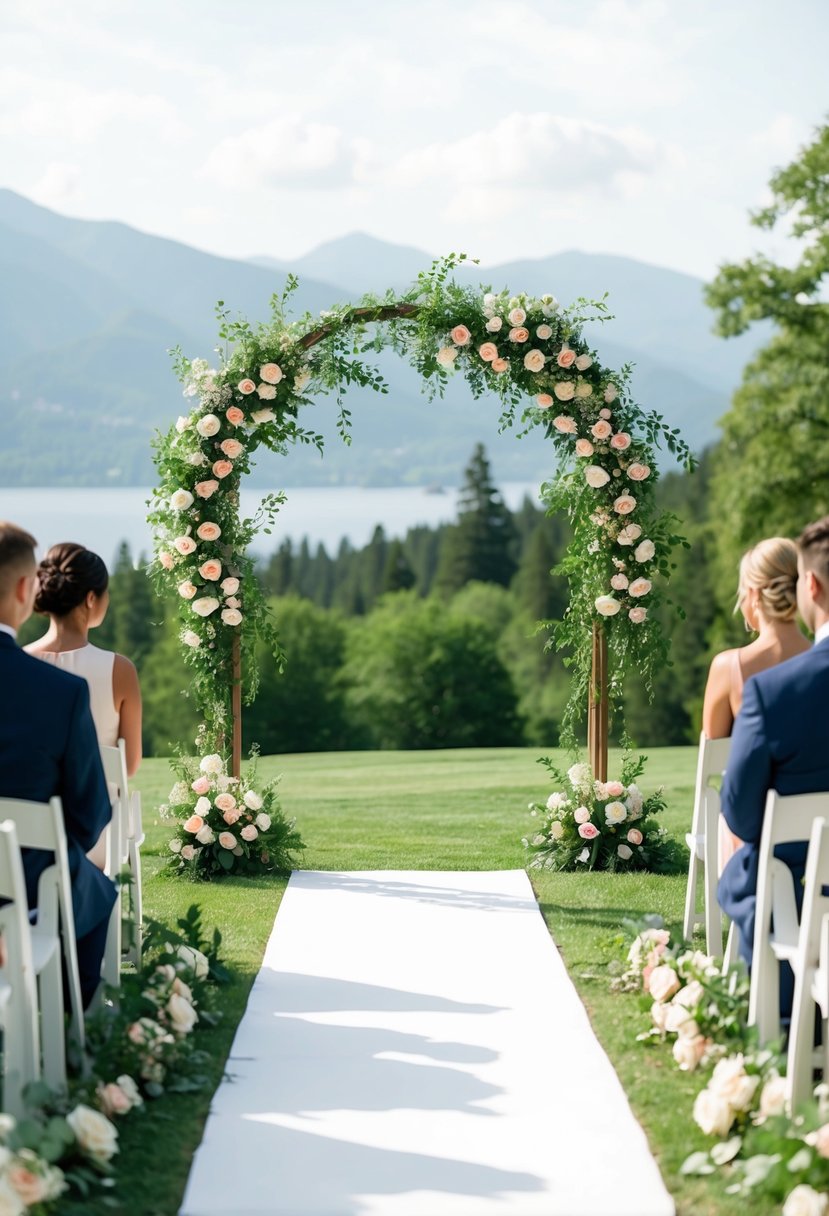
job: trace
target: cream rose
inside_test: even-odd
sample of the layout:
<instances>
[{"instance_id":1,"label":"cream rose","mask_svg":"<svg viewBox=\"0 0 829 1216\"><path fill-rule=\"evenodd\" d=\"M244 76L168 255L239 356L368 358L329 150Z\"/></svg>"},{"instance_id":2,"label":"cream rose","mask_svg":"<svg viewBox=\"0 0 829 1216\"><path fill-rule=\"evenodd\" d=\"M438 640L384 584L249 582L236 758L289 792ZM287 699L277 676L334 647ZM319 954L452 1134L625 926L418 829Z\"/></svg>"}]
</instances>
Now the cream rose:
<instances>
[{"instance_id":1,"label":"cream rose","mask_svg":"<svg viewBox=\"0 0 829 1216\"><path fill-rule=\"evenodd\" d=\"M649 991L654 1000L661 1001L667 1001L681 986L677 973L673 968L666 965L661 965L653 969L649 978Z\"/></svg>"},{"instance_id":2,"label":"cream rose","mask_svg":"<svg viewBox=\"0 0 829 1216\"><path fill-rule=\"evenodd\" d=\"M624 804L617 799L608 803L605 808L605 818L608 825L617 825L623 822L627 817L627 810Z\"/></svg>"},{"instance_id":3,"label":"cream rose","mask_svg":"<svg viewBox=\"0 0 829 1216\"><path fill-rule=\"evenodd\" d=\"M251 416L252 421L259 425L275 420L275 414L273 409L268 408L265 408L252 411Z\"/></svg>"},{"instance_id":4,"label":"cream rose","mask_svg":"<svg viewBox=\"0 0 829 1216\"><path fill-rule=\"evenodd\" d=\"M457 357L457 349L450 347L443 347L438 352L436 356L437 362L441 365L447 367L453 364Z\"/></svg>"},{"instance_id":5,"label":"cream rose","mask_svg":"<svg viewBox=\"0 0 829 1216\"><path fill-rule=\"evenodd\" d=\"M236 804L234 796L227 792L218 795L214 800L214 805L221 811L226 811L234 809Z\"/></svg>"},{"instance_id":6,"label":"cream rose","mask_svg":"<svg viewBox=\"0 0 829 1216\"><path fill-rule=\"evenodd\" d=\"M699 1093L694 1103L693 1112L693 1119L705 1134L725 1137L729 1131L734 1121L734 1113L730 1105L719 1095L706 1088Z\"/></svg>"},{"instance_id":7,"label":"cream rose","mask_svg":"<svg viewBox=\"0 0 829 1216\"><path fill-rule=\"evenodd\" d=\"M201 844L206 846L215 842L215 832L209 825L205 824L196 834L196 840Z\"/></svg>"},{"instance_id":8,"label":"cream rose","mask_svg":"<svg viewBox=\"0 0 829 1216\"><path fill-rule=\"evenodd\" d=\"M243 803L250 809L256 811L260 810L263 804L263 799L259 794L252 790L247 790L243 796Z\"/></svg>"},{"instance_id":9,"label":"cream rose","mask_svg":"<svg viewBox=\"0 0 829 1216\"><path fill-rule=\"evenodd\" d=\"M645 539L637 546L634 552L634 556L637 561L641 563L649 561L655 556L655 547L653 542L649 539Z\"/></svg>"},{"instance_id":10,"label":"cream rose","mask_svg":"<svg viewBox=\"0 0 829 1216\"><path fill-rule=\"evenodd\" d=\"M567 415L559 415L553 421L553 426L560 432L564 434L575 434L577 431L577 425L574 419Z\"/></svg>"},{"instance_id":11,"label":"cream rose","mask_svg":"<svg viewBox=\"0 0 829 1216\"><path fill-rule=\"evenodd\" d=\"M193 494L185 489L180 488L173 493L169 501L170 508L175 511L182 511L187 509L193 504L194 500Z\"/></svg>"},{"instance_id":12,"label":"cream rose","mask_svg":"<svg viewBox=\"0 0 829 1216\"><path fill-rule=\"evenodd\" d=\"M581 354L576 358L575 363L577 370L584 371L590 368L593 362L591 357L586 354Z\"/></svg>"},{"instance_id":13,"label":"cream rose","mask_svg":"<svg viewBox=\"0 0 829 1216\"><path fill-rule=\"evenodd\" d=\"M558 840L561 839L564 833L564 826L559 820L555 820L550 824L549 831L549 837L554 840Z\"/></svg>"},{"instance_id":14,"label":"cream rose","mask_svg":"<svg viewBox=\"0 0 829 1216\"><path fill-rule=\"evenodd\" d=\"M243 620L242 614L235 608L225 608L221 613L221 619L222 623L228 626L238 626Z\"/></svg>"},{"instance_id":15,"label":"cream rose","mask_svg":"<svg viewBox=\"0 0 829 1216\"><path fill-rule=\"evenodd\" d=\"M592 386L588 383L580 380L576 386L575 393L576 398L580 399L584 399L592 395Z\"/></svg>"},{"instance_id":16,"label":"cream rose","mask_svg":"<svg viewBox=\"0 0 829 1216\"><path fill-rule=\"evenodd\" d=\"M276 389L273 385L265 383L260 383L257 387L257 394L260 400L268 401L275 400L277 393Z\"/></svg>"},{"instance_id":17,"label":"cream rose","mask_svg":"<svg viewBox=\"0 0 829 1216\"><path fill-rule=\"evenodd\" d=\"M638 462L632 462L629 466L626 472L629 479L636 481L644 481L650 474L650 467Z\"/></svg>"},{"instance_id":18,"label":"cream rose","mask_svg":"<svg viewBox=\"0 0 829 1216\"><path fill-rule=\"evenodd\" d=\"M485 327L488 332L492 333L496 333L500 331L503 325L503 322L501 318L497 316L493 316L487 320Z\"/></svg>"},{"instance_id":19,"label":"cream rose","mask_svg":"<svg viewBox=\"0 0 829 1216\"><path fill-rule=\"evenodd\" d=\"M238 383L237 388L240 393L244 395L249 395L255 391L256 385L254 381L249 378L245 378Z\"/></svg>"},{"instance_id":20,"label":"cream rose","mask_svg":"<svg viewBox=\"0 0 829 1216\"><path fill-rule=\"evenodd\" d=\"M636 500L631 495L623 494L616 498L613 505L614 511L621 515L629 514L636 508Z\"/></svg>"},{"instance_id":21,"label":"cream rose","mask_svg":"<svg viewBox=\"0 0 829 1216\"><path fill-rule=\"evenodd\" d=\"M573 816L576 823L581 824L587 822L590 818L590 812L588 808L584 806L580 806L574 811Z\"/></svg>"},{"instance_id":22,"label":"cream rose","mask_svg":"<svg viewBox=\"0 0 829 1216\"><path fill-rule=\"evenodd\" d=\"M259 368L259 373L260 379L271 385L277 385L283 378L283 373L280 367L275 363L267 363Z\"/></svg>"},{"instance_id":23,"label":"cream rose","mask_svg":"<svg viewBox=\"0 0 829 1216\"><path fill-rule=\"evenodd\" d=\"M583 458L592 456L594 452L594 448L590 441L584 438L581 438L576 441L575 448L576 455Z\"/></svg>"},{"instance_id":24,"label":"cream rose","mask_svg":"<svg viewBox=\"0 0 829 1216\"><path fill-rule=\"evenodd\" d=\"M617 539L619 544L625 546L631 546L640 538L642 529L637 523L630 523L620 530Z\"/></svg>"},{"instance_id":25,"label":"cream rose","mask_svg":"<svg viewBox=\"0 0 829 1216\"><path fill-rule=\"evenodd\" d=\"M254 821L260 832L265 832L269 830L272 822L270 817L266 812L262 812L257 814Z\"/></svg>"},{"instance_id":26,"label":"cream rose","mask_svg":"<svg viewBox=\"0 0 829 1216\"><path fill-rule=\"evenodd\" d=\"M786 1077L773 1076L764 1085L760 1096L759 1107L759 1115L764 1119L784 1114L786 1103Z\"/></svg>"},{"instance_id":27,"label":"cream rose","mask_svg":"<svg viewBox=\"0 0 829 1216\"><path fill-rule=\"evenodd\" d=\"M82 1151L98 1163L106 1164L118 1151L118 1132L112 1123L102 1114L83 1104L79 1105L65 1117Z\"/></svg>"},{"instance_id":28,"label":"cream rose","mask_svg":"<svg viewBox=\"0 0 829 1216\"><path fill-rule=\"evenodd\" d=\"M635 598L643 597L651 591L652 587L652 583L647 578L638 578L632 581L629 588L629 594Z\"/></svg>"},{"instance_id":29,"label":"cream rose","mask_svg":"<svg viewBox=\"0 0 829 1216\"><path fill-rule=\"evenodd\" d=\"M545 359L544 353L536 348L527 352L524 357L524 367L529 371L533 373L537 373L544 369Z\"/></svg>"},{"instance_id":30,"label":"cream rose","mask_svg":"<svg viewBox=\"0 0 829 1216\"><path fill-rule=\"evenodd\" d=\"M511 326L523 326L526 320L526 314L525 310L519 307L517 307L510 310L508 317Z\"/></svg>"},{"instance_id":31,"label":"cream rose","mask_svg":"<svg viewBox=\"0 0 829 1216\"><path fill-rule=\"evenodd\" d=\"M745 1074L743 1054L739 1054L720 1060L715 1067L708 1086L709 1090L724 1099L734 1111L743 1112L750 1109L755 1092L760 1082L760 1076Z\"/></svg>"},{"instance_id":32,"label":"cream rose","mask_svg":"<svg viewBox=\"0 0 829 1216\"><path fill-rule=\"evenodd\" d=\"M235 836L229 832L220 832L218 838L218 843L223 848L230 851L236 847L237 842Z\"/></svg>"},{"instance_id":33,"label":"cream rose","mask_svg":"<svg viewBox=\"0 0 829 1216\"><path fill-rule=\"evenodd\" d=\"M207 438L211 437L218 433L221 427L220 419L212 413L208 413L199 419L196 423L196 429L201 436Z\"/></svg>"},{"instance_id":34,"label":"cream rose","mask_svg":"<svg viewBox=\"0 0 829 1216\"><path fill-rule=\"evenodd\" d=\"M190 1032L198 1019L197 1012L185 997L176 993L172 993L166 1007L172 1028L176 1034L182 1037Z\"/></svg>"},{"instance_id":35,"label":"cream rose","mask_svg":"<svg viewBox=\"0 0 829 1216\"><path fill-rule=\"evenodd\" d=\"M599 596L595 601L595 607L597 612L602 616L608 617L616 615L620 611L621 605L613 596L607 595Z\"/></svg>"},{"instance_id":36,"label":"cream rose","mask_svg":"<svg viewBox=\"0 0 829 1216\"><path fill-rule=\"evenodd\" d=\"M541 340L547 340L552 337L552 328L546 324L541 324L536 331L536 336Z\"/></svg>"},{"instance_id":37,"label":"cream rose","mask_svg":"<svg viewBox=\"0 0 829 1216\"><path fill-rule=\"evenodd\" d=\"M197 592L197 588L190 580L186 580L178 584L177 590L179 595L183 598L189 600L193 599Z\"/></svg>"},{"instance_id":38,"label":"cream rose","mask_svg":"<svg viewBox=\"0 0 829 1216\"><path fill-rule=\"evenodd\" d=\"M700 1033L693 1036L680 1035L672 1045L672 1054L674 1059L681 1071L694 1071L699 1064L706 1050L706 1041Z\"/></svg>"},{"instance_id":39,"label":"cream rose","mask_svg":"<svg viewBox=\"0 0 829 1216\"><path fill-rule=\"evenodd\" d=\"M225 766L221 755L214 753L204 756L200 762L199 768L202 773L212 775L223 774Z\"/></svg>"},{"instance_id":40,"label":"cream rose","mask_svg":"<svg viewBox=\"0 0 829 1216\"><path fill-rule=\"evenodd\" d=\"M588 465L584 471L585 479L591 487L597 489L606 485L610 480L610 476L606 470L598 465Z\"/></svg>"},{"instance_id":41,"label":"cream rose","mask_svg":"<svg viewBox=\"0 0 829 1216\"><path fill-rule=\"evenodd\" d=\"M807 1184L798 1184L788 1195L782 1209L782 1216L826 1216L829 1211L829 1196L820 1193Z\"/></svg>"},{"instance_id":42,"label":"cream rose","mask_svg":"<svg viewBox=\"0 0 829 1216\"><path fill-rule=\"evenodd\" d=\"M192 601L191 607L196 614L202 617L206 617L213 613L219 606L219 601L215 597L205 596Z\"/></svg>"},{"instance_id":43,"label":"cream rose","mask_svg":"<svg viewBox=\"0 0 829 1216\"><path fill-rule=\"evenodd\" d=\"M561 401L565 401L572 400L575 395L575 387L572 381L562 381L555 384L553 391L557 399Z\"/></svg>"}]
</instances>

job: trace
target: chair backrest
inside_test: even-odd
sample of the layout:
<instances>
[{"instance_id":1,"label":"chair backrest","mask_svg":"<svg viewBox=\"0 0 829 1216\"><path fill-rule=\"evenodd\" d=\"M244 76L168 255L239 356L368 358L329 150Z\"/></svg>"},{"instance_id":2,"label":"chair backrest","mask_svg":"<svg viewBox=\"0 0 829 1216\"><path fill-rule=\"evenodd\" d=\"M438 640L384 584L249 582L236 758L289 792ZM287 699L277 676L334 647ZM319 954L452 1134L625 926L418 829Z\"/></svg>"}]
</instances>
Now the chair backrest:
<instances>
[{"instance_id":1,"label":"chair backrest","mask_svg":"<svg viewBox=\"0 0 829 1216\"><path fill-rule=\"evenodd\" d=\"M820 817L829 818L829 792L806 793L798 795L782 796L775 790L769 790L767 797L762 830L759 855L761 870L765 859L769 859L775 847L781 844L810 841L814 821Z\"/></svg>"},{"instance_id":2,"label":"chair backrest","mask_svg":"<svg viewBox=\"0 0 829 1216\"><path fill-rule=\"evenodd\" d=\"M813 820L806 863L800 945L804 953L804 960L807 965L817 965L820 953L822 923L829 914L829 824L829 818L819 817Z\"/></svg>"},{"instance_id":3,"label":"chair backrest","mask_svg":"<svg viewBox=\"0 0 829 1216\"><path fill-rule=\"evenodd\" d=\"M115 746L101 745L100 750L102 763L106 779L109 784L115 787L116 795L121 798L123 805L127 805L129 798L129 788L126 759L126 748L124 738L119 738Z\"/></svg>"},{"instance_id":4,"label":"chair backrest","mask_svg":"<svg viewBox=\"0 0 829 1216\"><path fill-rule=\"evenodd\" d=\"M23 975L26 983L33 981L31 942L25 879L15 822L8 819L0 823L0 899L10 901L0 909L0 928L6 932L9 973L11 977Z\"/></svg>"},{"instance_id":5,"label":"chair backrest","mask_svg":"<svg viewBox=\"0 0 829 1216\"><path fill-rule=\"evenodd\" d=\"M702 829L704 814L704 794L714 778L721 778L726 768L732 740L728 737L719 739L709 739L701 732L699 742L692 819L692 830L699 833Z\"/></svg>"}]
</instances>

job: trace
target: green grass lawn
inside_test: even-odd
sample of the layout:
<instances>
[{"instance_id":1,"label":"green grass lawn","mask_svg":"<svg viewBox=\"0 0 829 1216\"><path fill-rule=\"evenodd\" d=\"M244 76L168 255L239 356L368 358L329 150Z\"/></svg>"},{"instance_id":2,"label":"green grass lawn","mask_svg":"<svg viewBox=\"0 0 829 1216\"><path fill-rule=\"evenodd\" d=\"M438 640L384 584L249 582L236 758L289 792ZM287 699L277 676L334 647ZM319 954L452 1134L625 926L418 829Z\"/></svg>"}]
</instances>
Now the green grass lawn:
<instances>
[{"instance_id":1,"label":"green grass lawn","mask_svg":"<svg viewBox=\"0 0 829 1216\"><path fill-rule=\"evenodd\" d=\"M268 757L259 761L262 775L280 774L283 809L296 818L307 846L300 865L309 869L522 869L526 858L520 840L531 828L527 802L546 798L552 788L533 748L426 752L338 753ZM635 1036L645 1025L637 997L610 993L606 968L608 942L622 917L659 911L675 931L681 924L685 876L562 874L530 874L547 924L651 1143L681 1216L737 1216L744 1205L723 1195L721 1179L681 1179L677 1169L689 1152L707 1144L690 1119L691 1103L703 1080L678 1072L666 1050L636 1043ZM201 903L206 926L218 925L224 936L224 955L239 979L221 993L223 1020L218 1027L199 1033L199 1044L211 1053L213 1082L218 1081L287 880L281 879L228 879L210 885L172 879L163 869L170 831L155 812L173 782L166 760L145 761L138 779L145 810L145 906L148 916L172 922L194 901ZM123 1123L117 1210L134 1216L175 1216L209 1105L210 1091L166 1098ZM640 784L645 791L664 784L669 805L662 822L680 839L689 826L696 750L654 749ZM110 1210L99 1203L82 1206L90 1216ZM619 770L612 757L611 777Z\"/></svg>"}]
</instances>

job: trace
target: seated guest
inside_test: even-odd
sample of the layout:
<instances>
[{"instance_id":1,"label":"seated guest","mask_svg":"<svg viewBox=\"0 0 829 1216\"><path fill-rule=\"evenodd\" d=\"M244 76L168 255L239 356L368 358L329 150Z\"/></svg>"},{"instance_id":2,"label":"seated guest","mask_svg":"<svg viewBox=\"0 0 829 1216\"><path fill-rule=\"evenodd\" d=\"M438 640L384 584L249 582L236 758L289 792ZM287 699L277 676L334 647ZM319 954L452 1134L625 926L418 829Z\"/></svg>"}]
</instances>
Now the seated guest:
<instances>
[{"instance_id":1,"label":"seated guest","mask_svg":"<svg viewBox=\"0 0 829 1216\"><path fill-rule=\"evenodd\" d=\"M770 788L785 796L829 790L829 560L829 515L806 527L799 540L797 601L802 619L815 635L815 644L809 651L750 677L745 684L742 705L734 724L730 756L722 791L722 811L728 826L744 843L729 860L718 883L718 901L740 930L740 953L751 967L760 840L767 794ZM791 868L800 905L807 843L780 846L774 853ZM781 976L781 1003L784 1014L791 1001L791 976Z\"/></svg>"},{"instance_id":2,"label":"seated guest","mask_svg":"<svg viewBox=\"0 0 829 1216\"><path fill-rule=\"evenodd\" d=\"M743 555L740 563L738 593L735 609L742 612L747 632L756 632L758 636L745 646L720 652L712 661L706 686L703 706L702 729L708 739L729 737L742 702L744 682L748 677L810 649L810 644L799 630L797 620L798 547L789 539L774 537L760 542ZM721 817L720 830L719 873L742 842L731 833Z\"/></svg>"},{"instance_id":3,"label":"seated guest","mask_svg":"<svg viewBox=\"0 0 829 1216\"><path fill-rule=\"evenodd\" d=\"M38 567L34 612L50 616L50 627L45 635L25 648L28 653L84 678L89 685L91 709L99 742L103 746L115 746L119 738L125 739L128 776L134 776L141 761L141 696L136 668L127 657L97 648L89 642L89 631L103 623L109 605L108 572L101 558L80 544L63 543L51 547Z\"/></svg>"},{"instance_id":4,"label":"seated guest","mask_svg":"<svg viewBox=\"0 0 829 1216\"><path fill-rule=\"evenodd\" d=\"M4 694L0 700L0 796L46 803L53 795L61 796L67 840L83 1005L90 1003L99 982L110 913L116 898L116 887L86 856L111 818L111 808L90 706L87 681L32 658L16 645L17 630L31 615L37 584L34 538L14 524L0 521L0 686ZM39 875L52 863L51 853L26 849L22 857L30 908L36 905Z\"/></svg>"}]
</instances>

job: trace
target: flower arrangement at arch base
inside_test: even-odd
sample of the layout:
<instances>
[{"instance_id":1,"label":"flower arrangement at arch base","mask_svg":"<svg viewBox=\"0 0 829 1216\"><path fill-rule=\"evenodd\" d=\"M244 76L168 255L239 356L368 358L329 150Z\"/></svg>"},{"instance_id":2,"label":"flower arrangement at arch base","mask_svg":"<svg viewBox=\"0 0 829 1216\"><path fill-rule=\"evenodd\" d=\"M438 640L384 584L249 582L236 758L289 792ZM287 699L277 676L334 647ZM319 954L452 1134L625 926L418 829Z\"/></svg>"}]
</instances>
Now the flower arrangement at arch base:
<instances>
[{"instance_id":1,"label":"flower arrangement at arch base","mask_svg":"<svg viewBox=\"0 0 829 1216\"><path fill-rule=\"evenodd\" d=\"M642 870L669 872L683 864L676 844L655 818L665 807L661 788L646 798L635 782L644 769L646 757L627 756L622 763L622 779L603 782L595 780L589 764L576 762L565 773L547 757L539 761L547 768L560 788L552 793L544 804L530 803L530 815L539 820L535 832L521 841L531 856L528 868L558 870L588 869L613 871Z\"/></svg>"},{"instance_id":2,"label":"flower arrangement at arch base","mask_svg":"<svg viewBox=\"0 0 829 1216\"><path fill-rule=\"evenodd\" d=\"M277 779L262 783L257 772L258 755L254 749L245 773L238 779L228 775L226 762L220 754L212 753L197 759L179 757L170 762L178 778L160 811L163 818L176 818L176 833L169 841L170 865L175 872L205 879L232 873L286 872L293 868L291 853L305 847L294 821L284 816L277 797Z\"/></svg>"}]
</instances>

